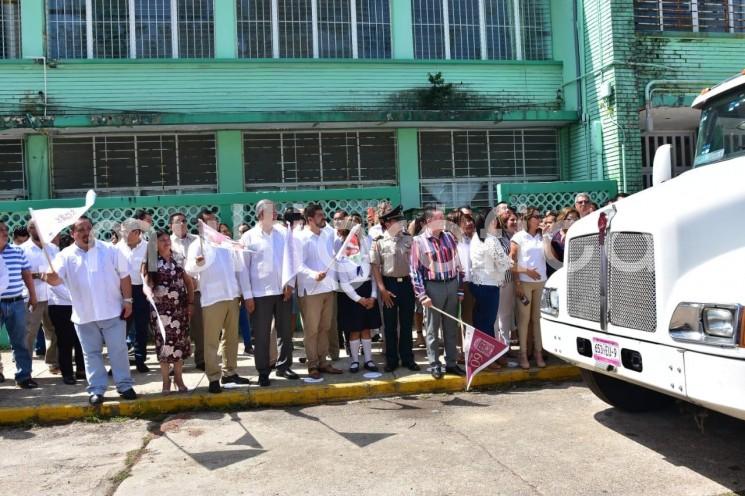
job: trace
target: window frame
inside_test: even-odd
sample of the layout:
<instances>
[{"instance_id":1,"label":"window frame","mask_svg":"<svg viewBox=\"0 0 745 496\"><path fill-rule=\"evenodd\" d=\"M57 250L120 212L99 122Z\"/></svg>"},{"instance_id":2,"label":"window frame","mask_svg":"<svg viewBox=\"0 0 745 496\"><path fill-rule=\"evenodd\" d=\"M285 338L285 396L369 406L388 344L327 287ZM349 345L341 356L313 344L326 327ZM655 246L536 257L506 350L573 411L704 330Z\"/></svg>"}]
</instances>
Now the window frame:
<instances>
[{"instance_id":1,"label":"window frame","mask_svg":"<svg viewBox=\"0 0 745 496\"><path fill-rule=\"evenodd\" d=\"M459 0L433 0L435 5L441 4L438 8L442 14L442 41L444 45L444 60L551 60L553 56L551 36L553 36L551 22L551 4L547 1L544 6L547 10L545 17L548 37L544 42L544 51L546 56L541 58L530 57L526 58L524 11L522 0L506 0L511 6L512 14L511 25L504 28L509 30L510 40L514 46L514 57L509 59L497 56L490 58L489 39L489 27L495 28L491 25L487 26L487 20L486 16L488 0L478 0L478 41L474 48L480 52L480 57L458 58L453 58L453 42L451 32L451 25L453 21L450 15L450 2ZM414 17L412 19L415 58L423 60L441 60L428 57L416 57L417 33L417 26L439 26L425 23L416 24ZM409 0L412 4L412 14L416 12L414 2L423 0ZM427 48L426 53L437 51Z\"/></svg>"},{"instance_id":2,"label":"window frame","mask_svg":"<svg viewBox=\"0 0 745 496\"><path fill-rule=\"evenodd\" d=\"M397 156L398 144L396 133L391 130L361 129L328 129L318 130L296 129L274 131L266 130L250 130L243 133L243 145L244 152L243 165L244 173L248 171L249 162L246 155L246 142L249 136L278 135L280 140L277 145L279 149L281 164L280 170L282 180L278 182L271 182L249 183L247 173L244 187L246 191L272 191L276 190L283 191L316 188L323 190L327 189L395 186L399 184ZM327 181L324 177L324 145L323 134L349 134L354 133L356 146L356 172L358 179ZM361 179L363 175L362 149L360 135L368 133L387 134L391 135L393 150L393 165L394 177L388 180L374 179ZM317 181L301 181L296 170L294 181L287 177L287 169L285 164L296 163L292 160L285 161L285 143L286 135L307 135L316 137L318 146L318 162L319 172Z\"/></svg>"},{"instance_id":3,"label":"window frame","mask_svg":"<svg viewBox=\"0 0 745 496\"><path fill-rule=\"evenodd\" d=\"M657 29L644 28L640 29L639 15L638 11L642 6L638 0L634 0L634 10L635 32L643 34L658 33L708 33L731 34L745 34L745 3L740 0L721 0L723 8L727 13L727 25L721 24L722 30L717 30L715 26L706 24L701 18L702 12L699 6L706 0L687 0L690 4L691 30L683 29L678 26L665 29L665 0L651 0L646 3L657 4L652 14L648 14L648 21L653 16L657 18ZM735 2L740 3L736 12ZM644 24L643 26L651 26L651 24Z\"/></svg>"},{"instance_id":4,"label":"window frame","mask_svg":"<svg viewBox=\"0 0 745 496\"><path fill-rule=\"evenodd\" d=\"M3 189L0 193L0 199L5 200L11 200L24 199L28 198L28 175L26 157L26 144L24 138L0 138L0 145L10 143L10 146L20 146L20 152L19 156L20 160L21 188L9 189ZM0 147L0 153L4 154L2 151L4 147Z\"/></svg>"},{"instance_id":5,"label":"window frame","mask_svg":"<svg viewBox=\"0 0 745 496\"><path fill-rule=\"evenodd\" d=\"M310 0L311 6L312 45L310 52L311 56L303 57L282 57L282 52L280 32L281 23L279 13L279 0L271 0L271 11L270 15L272 29L271 46L272 44L271 57L251 57L242 52L240 41L242 38L241 33L242 25L256 24L256 20L241 20L241 12L243 0L235 0L236 12L236 26L237 34L236 39L238 44L236 48L237 58L244 60L292 59L297 58L305 60L311 59L334 60L344 60L349 58L330 58L321 56L322 49L321 44L318 0ZM351 60L387 60L392 58L392 21L391 2L387 0L383 1L387 10L387 28L384 32L388 39L383 51L387 50L387 56L382 58L360 57L360 43L358 32L361 21L357 6L357 0L342 0L348 2L349 21L348 23L351 40ZM368 20L365 25L386 25L386 23L372 22ZM246 49L247 53L255 52L255 49Z\"/></svg>"},{"instance_id":6,"label":"window frame","mask_svg":"<svg viewBox=\"0 0 745 496\"><path fill-rule=\"evenodd\" d=\"M191 59L180 56L181 48L179 39L181 24L179 17L179 7L178 0L169 0L170 16L170 56L156 57L143 57L141 47L137 36L138 24L136 0L127 0L127 17L126 21L127 37L127 57L105 57L96 56L95 51L93 8L94 0L83 0L83 7L85 34L85 45L81 51L81 55L84 51L84 56L61 58L59 60L134 60L142 58L148 60ZM207 43L207 50L212 52L210 57L199 57L194 60L210 60L215 58L215 20L214 16L216 0L210 0L212 12L212 27L211 40L207 40L203 44ZM45 46L47 55L51 54L50 45L50 0L45 0Z\"/></svg>"},{"instance_id":7,"label":"window frame","mask_svg":"<svg viewBox=\"0 0 745 496\"><path fill-rule=\"evenodd\" d=\"M4 47L2 52L0 50L0 60L15 60L21 58L23 49L22 44L22 35L21 31L22 27L21 12L21 0L16 0L15 3L9 3L9 5L14 6L15 19L11 29L13 28L16 39L15 53L8 56L2 56L2 53L10 50L5 45L5 37L0 37L0 43ZM5 32L5 20L3 17L0 21L0 31Z\"/></svg>"},{"instance_id":8,"label":"window frame","mask_svg":"<svg viewBox=\"0 0 745 496\"><path fill-rule=\"evenodd\" d=\"M56 140L73 139L90 139L92 155L92 173L93 189L108 196L116 196L118 192L122 196L152 196L157 193L214 193L218 192L217 137L216 132L191 132L141 133L104 134L88 133L63 134L52 137L49 142L50 190L53 198L63 198L84 195L89 188L68 188L58 189L55 183L55 170L54 149ZM105 139L133 139L135 184L131 186L103 187L98 187L98 141ZM139 184L140 173L138 139L143 137L155 138L174 137L174 156L176 169L174 173L178 184L156 186ZM180 165L179 141L183 136L210 136L215 144L214 153L214 182L208 185L181 184L182 171Z\"/></svg>"}]
</instances>

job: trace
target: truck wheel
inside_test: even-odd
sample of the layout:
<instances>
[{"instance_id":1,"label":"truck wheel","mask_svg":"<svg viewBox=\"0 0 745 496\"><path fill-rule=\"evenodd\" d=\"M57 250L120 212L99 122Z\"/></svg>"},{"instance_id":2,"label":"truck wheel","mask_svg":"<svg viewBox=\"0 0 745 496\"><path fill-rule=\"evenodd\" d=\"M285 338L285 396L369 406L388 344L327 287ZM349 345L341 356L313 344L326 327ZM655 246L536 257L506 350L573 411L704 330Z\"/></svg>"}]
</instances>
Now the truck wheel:
<instances>
[{"instance_id":1,"label":"truck wheel","mask_svg":"<svg viewBox=\"0 0 745 496\"><path fill-rule=\"evenodd\" d=\"M584 381L594 394L603 401L621 410L635 413L659 410L665 408L675 400L671 397L594 371L580 369Z\"/></svg>"}]
</instances>

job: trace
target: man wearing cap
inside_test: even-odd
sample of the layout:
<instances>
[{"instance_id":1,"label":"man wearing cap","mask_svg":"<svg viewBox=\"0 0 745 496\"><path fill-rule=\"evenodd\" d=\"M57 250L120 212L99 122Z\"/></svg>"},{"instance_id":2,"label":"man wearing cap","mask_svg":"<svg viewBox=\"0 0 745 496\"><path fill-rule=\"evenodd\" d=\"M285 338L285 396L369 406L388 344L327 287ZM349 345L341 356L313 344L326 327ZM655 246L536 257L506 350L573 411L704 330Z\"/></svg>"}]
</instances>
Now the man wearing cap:
<instances>
[{"instance_id":1,"label":"man wearing cap","mask_svg":"<svg viewBox=\"0 0 745 496\"><path fill-rule=\"evenodd\" d=\"M380 226L383 232L373 242L371 253L372 272L383 306L384 327L386 347L386 362L385 371L392 372L398 367L399 363L413 371L417 371L421 368L415 363L412 348L412 329L415 299L410 276L410 254L413 239L404 228L405 224L401 205L394 209L388 205L379 215Z\"/></svg>"},{"instance_id":2,"label":"man wearing cap","mask_svg":"<svg viewBox=\"0 0 745 496\"><path fill-rule=\"evenodd\" d=\"M127 219L122 224L122 240L115 245L129 264L129 273L132 287L133 311L127 322L127 334L130 342L134 347L135 360L137 371L141 373L149 372L149 367L145 364L150 322L150 306L143 292L143 282L141 274L142 265L147 253L147 241L142 238L142 230L149 230L151 225L148 221L145 213L137 212L144 219Z\"/></svg>"}]
</instances>

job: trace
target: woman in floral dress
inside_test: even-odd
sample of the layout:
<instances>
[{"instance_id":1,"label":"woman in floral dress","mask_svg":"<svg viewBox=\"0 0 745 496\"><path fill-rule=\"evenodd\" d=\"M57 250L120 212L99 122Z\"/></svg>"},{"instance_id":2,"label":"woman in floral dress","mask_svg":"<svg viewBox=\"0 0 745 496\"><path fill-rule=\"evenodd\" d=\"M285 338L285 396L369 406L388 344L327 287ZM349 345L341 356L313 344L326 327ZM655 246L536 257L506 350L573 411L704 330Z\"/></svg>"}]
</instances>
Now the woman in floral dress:
<instances>
[{"instance_id":1,"label":"woman in floral dress","mask_svg":"<svg viewBox=\"0 0 745 496\"><path fill-rule=\"evenodd\" d=\"M184 359L191 355L191 344L189 336L189 323L192 313L194 300L193 281L183 268L183 259L171 251L171 241L167 231L156 230L153 242L157 249L150 245L143 269L143 278L145 285L149 288L158 311L151 311L151 328L155 334L156 352L160 363L163 385L163 393L169 393L171 388L170 367L173 366L173 381L180 392L189 391L183 381L182 371ZM158 313L162 327L158 324Z\"/></svg>"}]
</instances>

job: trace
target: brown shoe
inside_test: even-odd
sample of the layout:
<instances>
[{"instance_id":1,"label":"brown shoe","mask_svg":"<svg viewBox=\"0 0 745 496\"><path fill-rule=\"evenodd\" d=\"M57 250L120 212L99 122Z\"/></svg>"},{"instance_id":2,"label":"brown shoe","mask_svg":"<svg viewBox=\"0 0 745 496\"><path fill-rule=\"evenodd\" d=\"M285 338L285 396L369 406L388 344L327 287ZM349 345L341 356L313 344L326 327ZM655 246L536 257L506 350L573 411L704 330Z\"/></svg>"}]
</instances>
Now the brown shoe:
<instances>
[{"instance_id":1,"label":"brown shoe","mask_svg":"<svg viewBox=\"0 0 745 496\"><path fill-rule=\"evenodd\" d=\"M320 371L324 373L333 374L341 374L344 372L341 370L336 368L329 364L320 367Z\"/></svg>"},{"instance_id":2,"label":"brown shoe","mask_svg":"<svg viewBox=\"0 0 745 496\"><path fill-rule=\"evenodd\" d=\"M59 375L61 374L61 370L58 366L52 365L53 366L49 366L49 372L54 375Z\"/></svg>"},{"instance_id":3,"label":"brown shoe","mask_svg":"<svg viewBox=\"0 0 745 496\"><path fill-rule=\"evenodd\" d=\"M418 334L416 340L416 342L414 346L417 348L424 348L426 347L426 343L423 335L422 334Z\"/></svg>"},{"instance_id":4,"label":"brown shoe","mask_svg":"<svg viewBox=\"0 0 745 496\"><path fill-rule=\"evenodd\" d=\"M309 369L308 373L309 377L316 380L321 378L321 374L319 370L314 368L315 369Z\"/></svg>"}]
</instances>

